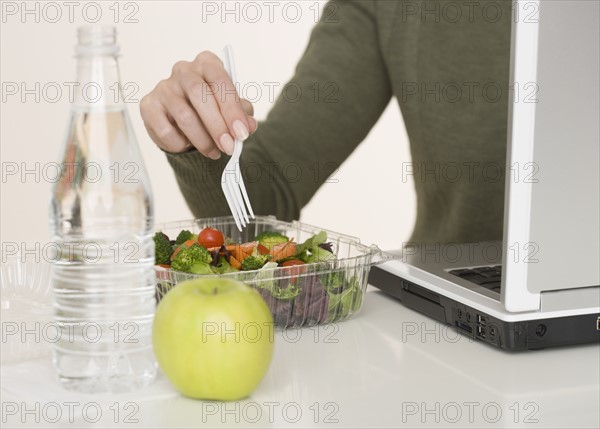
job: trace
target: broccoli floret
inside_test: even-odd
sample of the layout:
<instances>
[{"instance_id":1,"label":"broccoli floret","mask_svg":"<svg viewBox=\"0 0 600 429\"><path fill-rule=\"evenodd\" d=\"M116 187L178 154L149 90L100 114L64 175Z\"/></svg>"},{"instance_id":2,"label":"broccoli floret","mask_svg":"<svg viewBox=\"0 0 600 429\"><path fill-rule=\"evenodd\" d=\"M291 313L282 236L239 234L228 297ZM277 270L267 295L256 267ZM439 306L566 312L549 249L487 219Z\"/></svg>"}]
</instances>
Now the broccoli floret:
<instances>
[{"instance_id":1,"label":"broccoli floret","mask_svg":"<svg viewBox=\"0 0 600 429\"><path fill-rule=\"evenodd\" d=\"M212 262L212 256L208 250L196 243L189 247L183 247L177 254L171 263L172 269L185 272L191 272L192 266L196 265L194 271L199 271L200 269L196 264L201 263L208 265Z\"/></svg>"},{"instance_id":2,"label":"broccoli floret","mask_svg":"<svg viewBox=\"0 0 600 429\"><path fill-rule=\"evenodd\" d=\"M271 256L269 255L258 255L256 256L249 256L244 259L241 264L241 269L244 271L257 270L262 268L269 260Z\"/></svg>"},{"instance_id":3,"label":"broccoli floret","mask_svg":"<svg viewBox=\"0 0 600 429\"><path fill-rule=\"evenodd\" d=\"M177 237L175 241L175 245L180 245L184 243L184 242L194 238L197 237L197 236L188 230L182 230Z\"/></svg>"},{"instance_id":4,"label":"broccoli floret","mask_svg":"<svg viewBox=\"0 0 600 429\"><path fill-rule=\"evenodd\" d=\"M165 234L161 232L157 232L154 236L153 239L155 246L155 264L170 264L170 258L172 254L173 250L169 237Z\"/></svg>"},{"instance_id":5,"label":"broccoli floret","mask_svg":"<svg viewBox=\"0 0 600 429\"><path fill-rule=\"evenodd\" d=\"M256 237L255 241L256 240L265 247L270 250L274 246L278 244L288 242L289 238L281 233L272 231L264 231Z\"/></svg>"}]
</instances>

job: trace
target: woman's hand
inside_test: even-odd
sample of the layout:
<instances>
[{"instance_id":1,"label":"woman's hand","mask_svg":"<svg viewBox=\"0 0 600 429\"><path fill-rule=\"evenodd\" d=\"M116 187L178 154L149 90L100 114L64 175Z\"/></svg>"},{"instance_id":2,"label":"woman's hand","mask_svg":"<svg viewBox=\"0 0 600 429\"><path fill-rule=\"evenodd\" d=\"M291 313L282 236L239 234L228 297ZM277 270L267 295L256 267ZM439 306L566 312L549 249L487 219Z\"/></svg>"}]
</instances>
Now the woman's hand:
<instances>
[{"instance_id":1,"label":"woman's hand","mask_svg":"<svg viewBox=\"0 0 600 429\"><path fill-rule=\"evenodd\" d=\"M232 82L220 59L212 52L202 52L192 62L180 61L174 65L170 77L159 82L155 88L140 101L140 109L144 124L151 138L159 147L168 152L175 153L184 152L193 146L204 155L213 159L220 159L221 152L232 154L235 138L244 140L257 129L257 123L253 116L253 108L251 103L246 100L240 99Z\"/></svg>"}]
</instances>

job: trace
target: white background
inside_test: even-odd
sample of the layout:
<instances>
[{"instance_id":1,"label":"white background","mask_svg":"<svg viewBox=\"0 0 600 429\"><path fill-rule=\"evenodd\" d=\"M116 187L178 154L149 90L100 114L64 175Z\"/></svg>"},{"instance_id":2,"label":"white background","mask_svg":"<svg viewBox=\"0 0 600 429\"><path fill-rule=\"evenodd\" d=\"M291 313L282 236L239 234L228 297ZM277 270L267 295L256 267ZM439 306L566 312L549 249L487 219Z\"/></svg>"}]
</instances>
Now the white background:
<instances>
[{"instance_id":1,"label":"white background","mask_svg":"<svg viewBox=\"0 0 600 429\"><path fill-rule=\"evenodd\" d=\"M138 100L169 74L173 64L180 59L192 60L203 49L219 52L226 43L234 45L239 83L258 82L264 89L263 95L255 104L256 118L262 121L273 103L263 82L278 82L282 86L291 78L295 65L305 49L316 14L323 1L272 2L272 23L265 2L237 2L168 1L124 2L102 1L90 6L88 2L75 2L71 9L63 2L26 2L26 8L35 12L23 14L23 2L2 2L1 45L1 79L3 87L0 118L2 175L1 192L1 242L44 243L49 240L47 216L51 184L44 180L44 164L58 161L69 117L68 89L63 83L75 80L74 50L77 26L90 24L101 11L100 24L117 26L121 53L121 82L132 82L140 88L134 98ZM364 142L336 174L337 183L326 184L302 212L301 221L359 237L363 242L389 249L398 248L408 238L415 220L415 194L412 180L401 180L401 163L410 161L407 140L397 102L393 100L379 122ZM156 148L145 132L136 102L127 106L154 187L156 222L188 219L192 217L177 187L174 176L163 153ZM40 91L22 100L22 94L9 95L5 90L12 81L31 90L39 82ZM62 96L54 104L55 91L44 94L43 86L54 82L63 88ZM16 162L20 172L25 168L36 173L8 175ZM257 22L251 23L258 9L263 16ZM216 11L215 15L207 14L211 9ZM225 14L225 7L234 13Z\"/></svg>"}]
</instances>

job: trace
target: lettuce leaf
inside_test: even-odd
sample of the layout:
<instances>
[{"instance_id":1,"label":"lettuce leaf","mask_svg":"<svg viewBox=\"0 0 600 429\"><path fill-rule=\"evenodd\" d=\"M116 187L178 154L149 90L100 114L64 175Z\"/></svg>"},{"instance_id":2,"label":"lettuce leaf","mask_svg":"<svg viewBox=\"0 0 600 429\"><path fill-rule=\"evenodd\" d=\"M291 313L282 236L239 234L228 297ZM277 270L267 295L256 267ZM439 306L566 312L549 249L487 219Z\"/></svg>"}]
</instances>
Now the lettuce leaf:
<instances>
[{"instance_id":1,"label":"lettuce leaf","mask_svg":"<svg viewBox=\"0 0 600 429\"><path fill-rule=\"evenodd\" d=\"M257 288L263 289L269 291L272 296L277 299L283 299L290 300L299 295L300 289L292 284L287 284L285 288L279 287L279 279L272 279L273 273L267 270L277 268L278 264L275 262L267 262L257 273L255 279L256 283L255 284Z\"/></svg>"},{"instance_id":2,"label":"lettuce leaf","mask_svg":"<svg viewBox=\"0 0 600 429\"><path fill-rule=\"evenodd\" d=\"M320 247L312 248L309 254L304 262L309 263L314 263L318 262L331 261L336 259L336 256L331 252Z\"/></svg>"},{"instance_id":3,"label":"lettuce leaf","mask_svg":"<svg viewBox=\"0 0 600 429\"><path fill-rule=\"evenodd\" d=\"M325 231L322 231L317 234L309 238L302 244L298 245L295 257L307 263L311 263L335 260L336 258L335 254L331 252L332 246L330 243L326 243L327 239L327 235Z\"/></svg>"},{"instance_id":4,"label":"lettuce leaf","mask_svg":"<svg viewBox=\"0 0 600 429\"><path fill-rule=\"evenodd\" d=\"M314 248L319 246L320 244L325 243L327 239L327 235L325 231L322 231L317 234L307 239L304 243L300 244L297 248L297 253L299 254L303 252Z\"/></svg>"},{"instance_id":5,"label":"lettuce leaf","mask_svg":"<svg viewBox=\"0 0 600 429\"><path fill-rule=\"evenodd\" d=\"M210 267L213 273L218 274L224 274L232 272L234 272L238 273L240 271L230 266L232 265L227 262L226 258L221 256L217 264Z\"/></svg>"},{"instance_id":6,"label":"lettuce leaf","mask_svg":"<svg viewBox=\"0 0 600 429\"><path fill-rule=\"evenodd\" d=\"M331 293L332 287L328 287L329 298L328 305L328 321L345 318L355 311L361 306L363 294L361 288L357 279L354 276L349 282L344 285L339 293Z\"/></svg>"}]
</instances>

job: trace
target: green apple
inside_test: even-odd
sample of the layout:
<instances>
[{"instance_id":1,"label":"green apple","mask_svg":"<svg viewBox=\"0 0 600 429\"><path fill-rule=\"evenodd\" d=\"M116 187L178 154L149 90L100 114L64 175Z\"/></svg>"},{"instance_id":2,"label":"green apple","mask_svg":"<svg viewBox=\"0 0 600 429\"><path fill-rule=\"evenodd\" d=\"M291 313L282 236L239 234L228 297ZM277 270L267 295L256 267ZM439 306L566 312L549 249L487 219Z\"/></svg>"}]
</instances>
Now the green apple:
<instances>
[{"instance_id":1,"label":"green apple","mask_svg":"<svg viewBox=\"0 0 600 429\"><path fill-rule=\"evenodd\" d=\"M168 292L158 305L153 324L153 347L159 366L170 381L183 395L197 399L230 401L245 398L258 386L268 369L274 349L274 327L272 315L266 303L256 290L238 281L220 278L206 278L182 282Z\"/></svg>"}]
</instances>

